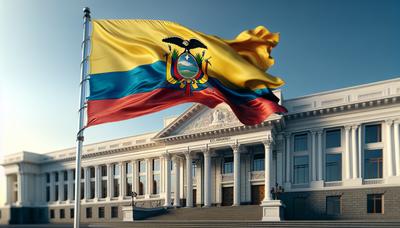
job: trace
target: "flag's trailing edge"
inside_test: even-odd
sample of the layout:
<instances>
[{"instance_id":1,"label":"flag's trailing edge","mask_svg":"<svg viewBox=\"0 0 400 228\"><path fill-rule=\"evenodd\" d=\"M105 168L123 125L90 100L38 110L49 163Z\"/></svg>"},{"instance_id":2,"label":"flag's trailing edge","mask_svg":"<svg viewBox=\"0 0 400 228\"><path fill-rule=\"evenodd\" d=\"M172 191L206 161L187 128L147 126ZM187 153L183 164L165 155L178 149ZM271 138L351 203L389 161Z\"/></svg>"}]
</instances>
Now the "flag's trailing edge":
<instances>
[{"instance_id":1,"label":"flag's trailing edge","mask_svg":"<svg viewBox=\"0 0 400 228\"><path fill-rule=\"evenodd\" d=\"M271 33L264 27L260 26L252 30L245 31L239 34L235 40L225 40L189 29L173 22L150 20L93 20L93 27L91 43L90 68L90 95L88 99L88 126L132 118L162 110L186 102L197 102L212 108L224 101L228 104L241 122L247 125L259 124L267 118L271 113L283 113L287 110L278 104L279 99L270 91L285 84L280 78L264 73L274 62L270 55L271 50L279 42L279 34Z\"/></svg>"}]
</instances>

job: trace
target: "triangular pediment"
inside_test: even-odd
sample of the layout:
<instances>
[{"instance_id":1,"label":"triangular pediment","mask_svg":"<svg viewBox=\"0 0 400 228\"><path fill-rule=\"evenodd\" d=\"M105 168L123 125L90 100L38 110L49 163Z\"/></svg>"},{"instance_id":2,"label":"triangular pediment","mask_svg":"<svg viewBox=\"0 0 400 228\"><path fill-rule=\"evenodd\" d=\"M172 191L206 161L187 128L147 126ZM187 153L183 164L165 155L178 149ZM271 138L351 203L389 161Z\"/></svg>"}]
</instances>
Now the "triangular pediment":
<instances>
[{"instance_id":1,"label":"triangular pediment","mask_svg":"<svg viewBox=\"0 0 400 228\"><path fill-rule=\"evenodd\" d=\"M243 125L237 118L228 105L223 103L212 109L200 104L196 104L190 108L167 126L155 137L160 138L169 137L177 135L183 135L192 134L214 130L233 127L241 126Z\"/></svg>"}]
</instances>

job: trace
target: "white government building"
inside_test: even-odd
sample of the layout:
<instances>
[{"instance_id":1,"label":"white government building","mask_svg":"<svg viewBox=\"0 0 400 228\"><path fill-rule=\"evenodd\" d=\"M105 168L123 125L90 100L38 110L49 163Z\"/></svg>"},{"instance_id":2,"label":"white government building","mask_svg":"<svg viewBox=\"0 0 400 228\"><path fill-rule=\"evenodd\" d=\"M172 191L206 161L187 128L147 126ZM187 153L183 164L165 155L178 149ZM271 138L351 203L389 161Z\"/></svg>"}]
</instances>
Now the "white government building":
<instances>
[{"instance_id":1,"label":"white government building","mask_svg":"<svg viewBox=\"0 0 400 228\"><path fill-rule=\"evenodd\" d=\"M227 105L222 104L213 110L197 103L178 117L165 119L164 128L156 132L86 145L83 151L81 185L81 221L122 221L122 205L128 205L131 200L132 191L138 194L135 200L137 207L181 206L185 207L202 206L207 207L255 204L265 207L263 220L293 219L391 219L400 217L400 148L399 144L400 102L400 78L331 91L286 100L281 97L280 91L275 92L289 112L284 115L273 115L262 123L254 126L245 126L238 121ZM0 223L38 222L71 222L73 217L75 149L71 148L44 154L25 151L5 156L3 163L7 187L5 205L0 208ZM279 194L271 194L270 190L277 187L284 190Z\"/></svg>"}]
</instances>

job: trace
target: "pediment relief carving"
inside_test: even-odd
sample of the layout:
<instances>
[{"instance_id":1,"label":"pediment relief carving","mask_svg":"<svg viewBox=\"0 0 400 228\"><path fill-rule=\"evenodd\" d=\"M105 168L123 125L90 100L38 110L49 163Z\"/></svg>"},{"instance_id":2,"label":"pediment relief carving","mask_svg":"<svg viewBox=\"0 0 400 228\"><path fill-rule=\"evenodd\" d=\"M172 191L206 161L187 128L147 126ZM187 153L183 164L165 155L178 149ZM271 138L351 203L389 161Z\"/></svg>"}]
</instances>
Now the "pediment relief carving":
<instances>
[{"instance_id":1,"label":"pediment relief carving","mask_svg":"<svg viewBox=\"0 0 400 228\"><path fill-rule=\"evenodd\" d=\"M235 115L231 110L229 106L225 104L219 104L216 108L212 109L206 107L196 115L187 121L187 123L173 132L172 135L187 134L196 133L218 129L230 127L239 126L243 124L237 119Z\"/></svg>"}]
</instances>

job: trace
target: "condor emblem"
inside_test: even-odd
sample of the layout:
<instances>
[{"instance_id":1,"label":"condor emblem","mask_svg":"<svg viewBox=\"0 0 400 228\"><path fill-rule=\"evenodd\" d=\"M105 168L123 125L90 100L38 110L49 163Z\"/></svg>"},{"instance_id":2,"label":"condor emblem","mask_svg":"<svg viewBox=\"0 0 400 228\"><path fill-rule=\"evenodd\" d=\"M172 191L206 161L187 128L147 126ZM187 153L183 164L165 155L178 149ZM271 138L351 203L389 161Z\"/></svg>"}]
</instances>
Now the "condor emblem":
<instances>
[{"instance_id":1,"label":"condor emblem","mask_svg":"<svg viewBox=\"0 0 400 228\"><path fill-rule=\"evenodd\" d=\"M178 46L184 49L180 54L177 49L172 49L169 44L169 53L165 54L167 64L166 71L166 78L169 83L174 84L178 84L181 89L185 88L185 95L190 96L192 90L196 90L199 86L199 84L203 84L207 82L208 78L207 74L207 70L209 62L208 59L204 59L205 53L204 49L201 54L197 52L194 56L191 52L191 49L195 49L199 48L206 49L208 48L203 43L196 39L185 40L179 37L170 37L162 40L163 42L173 44Z\"/></svg>"}]
</instances>

